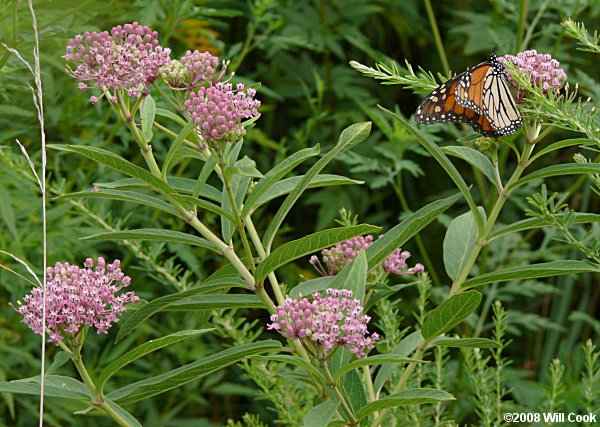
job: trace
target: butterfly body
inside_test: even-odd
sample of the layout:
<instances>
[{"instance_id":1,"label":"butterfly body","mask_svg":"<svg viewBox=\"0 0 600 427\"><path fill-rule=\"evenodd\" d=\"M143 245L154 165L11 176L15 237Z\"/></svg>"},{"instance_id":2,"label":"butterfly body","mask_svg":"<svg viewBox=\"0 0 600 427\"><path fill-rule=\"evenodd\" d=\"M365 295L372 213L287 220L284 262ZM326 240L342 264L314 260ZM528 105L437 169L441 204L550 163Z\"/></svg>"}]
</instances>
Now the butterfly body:
<instances>
[{"instance_id":1,"label":"butterfly body","mask_svg":"<svg viewBox=\"0 0 600 427\"><path fill-rule=\"evenodd\" d=\"M489 59L447 81L432 92L421 104L416 111L415 117L416 123L429 124L448 122L461 122L470 124L474 130L483 135L495 138L506 135L514 134L522 123L522 118L516 107L504 73L504 68L493 52Z\"/></svg>"}]
</instances>

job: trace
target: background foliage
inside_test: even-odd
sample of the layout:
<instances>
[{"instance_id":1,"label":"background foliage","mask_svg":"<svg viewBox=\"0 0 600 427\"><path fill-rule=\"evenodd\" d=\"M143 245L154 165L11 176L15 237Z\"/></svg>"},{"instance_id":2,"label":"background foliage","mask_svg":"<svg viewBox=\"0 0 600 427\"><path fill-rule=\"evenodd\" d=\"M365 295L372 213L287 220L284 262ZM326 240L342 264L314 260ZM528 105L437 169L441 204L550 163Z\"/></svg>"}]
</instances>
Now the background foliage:
<instances>
[{"instance_id":1,"label":"background foliage","mask_svg":"<svg viewBox=\"0 0 600 427\"><path fill-rule=\"evenodd\" d=\"M358 215L362 222L390 228L408 213L455 191L444 173L412 136L377 110L378 103L409 118L422 98L397 86L386 86L365 78L347 65L351 59L369 65L393 60L448 75L433 42L432 28L422 1L369 0L307 1L266 0L106 2L36 1L40 29L48 143L103 147L136 162L143 162L124 125L118 122L105 102L91 106L64 69L65 40L85 31L101 31L120 23L138 21L157 30L176 58L187 50L208 50L232 61L231 66L248 83L260 82L261 119L245 138L244 153L255 160L263 173L294 151L320 143L324 148L333 145L344 127L370 119L376 124L368 140L333 163L329 171L360 180L365 184L310 190L291 214L278 244L333 225L341 207ZM130 241L120 244L81 239L111 229L156 227L183 231L186 227L147 208L117 202L58 198L63 194L90 188L97 182L115 181L120 176L80 156L51 150L49 165L49 262L99 256L122 259L137 294L147 300L194 286L224 264L204 249L180 245ZM600 294L596 275L568 275L555 278L486 286L478 318L466 324L469 335L492 336L492 302L499 299L506 306L507 337L514 341L504 349L514 405L535 410L547 394L553 357L564 363L565 407L573 406L585 359L581 349L584 340L597 337L600 327L595 311ZM579 52L559 22L568 17L593 29L600 13L593 1L499 1L439 1L434 10L450 67L456 73L486 58L494 44L501 55L533 47L560 60L573 85L578 81L581 97L600 98L600 72L591 53ZM4 48L0 52L0 249L12 252L34 266L41 266L41 213L38 190L14 141L19 138L37 163L39 159L38 132L26 71ZM142 425L222 425L229 418L240 420L245 412L257 414L266 422L295 420L294 402L277 402L276 390L288 387L290 394L306 392L290 378L274 378L264 364L246 362L138 404L136 414L146 414ZM225 313L159 314L116 345L113 336L96 336L86 346L87 364L99 368L134 344L184 328L195 329L217 325L217 334L206 334L134 364L120 380L126 382L144 378L144 373L166 371L228 347L251 341L268 319L259 312L229 310ZM7 304L23 297L30 284L2 269L0 273L0 380L30 377L39 371L39 340L20 323L20 316ZM556 244L557 232L549 227L499 239L484 251L482 269L492 270L542 261L584 258L570 245ZM432 278L431 302L441 301L440 284L449 283L443 267L441 236L450 219L468 210L459 203L407 245L415 261L424 262ZM25 1L0 2L0 39L29 58L32 50L31 24ZM598 213L598 199L584 180L566 177L547 181L548 191L567 192L571 209ZM408 287L393 307L382 307L376 322L393 322L401 330L414 322L413 312L418 311L418 289ZM15 402L8 394L0 402L0 425L31 425L36 417L36 399L24 397ZM470 363L475 371L478 362L451 349L447 380L454 394L471 393L472 384L458 374ZM523 186L508 203L499 221L508 224L525 215L526 197L539 188L538 182ZM423 128L440 146L465 136L460 128L449 125ZM281 271L282 282L296 283L298 276L317 277L307 258ZM459 423L475 422L476 403L458 400L451 408L452 417ZM63 425L74 422L71 408L56 398L47 425ZM482 205L490 203L489 190L479 175L465 163L457 165L469 182L478 182ZM565 149L541 160L537 168L570 160L576 149ZM179 164L174 174L193 178L201 164ZM168 139L154 138L153 147L158 159L167 152ZM276 205L259 214L257 228L266 229ZM551 138L577 137L565 131L555 131ZM1 263L19 272L21 267L2 257ZM510 160L509 147L502 147L500 155ZM110 425L108 420L98 419L96 425ZM246 425L260 425L246 417Z\"/></svg>"}]
</instances>

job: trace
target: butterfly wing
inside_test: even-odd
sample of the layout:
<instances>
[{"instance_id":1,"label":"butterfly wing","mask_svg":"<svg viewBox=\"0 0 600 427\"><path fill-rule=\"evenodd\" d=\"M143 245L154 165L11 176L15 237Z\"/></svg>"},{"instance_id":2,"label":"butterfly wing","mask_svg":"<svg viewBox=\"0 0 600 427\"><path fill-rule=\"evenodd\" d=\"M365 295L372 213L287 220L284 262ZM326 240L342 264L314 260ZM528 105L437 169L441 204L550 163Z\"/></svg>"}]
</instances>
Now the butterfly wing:
<instances>
[{"instance_id":1,"label":"butterfly wing","mask_svg":"<svg viewBox=\"0 0 600 427\"><path fill-rule=\"evenodd\" d=\"M456 102L455 93L458 81L463 75L459 75L443 84L426 97L424 101L419 106L415 114L415 122L423 124L430 124L448 122L462 122L469 123L473 120L475 120L478 115L474 110L466 108Z\"/></svg>"},{"instance_id":2,"label":"butterfly wing","mask_svg":"<svg viewBox=\"0 0 600 427\"><path fill-rule=\"evenodd\" d=\"M461 74L455 90L456 102L466 108L473 109L476 113L485 115L489 123L499 136L514 134L522 123L522 118L515 106L515 102L505 77L503 65L498 62L496 55L492 54L489 61L480 64Z\"/></svg>"},{"instance_id":3,"label":"butterfly wing","mask_svg":"<svg viewBox=\"0 0 600 427\"><path fill-rule=\"evenodd\" d=\"M485 136L497 139L502 135L498 133L490 123L486 116L483 114L476 114L476 117L471 121L469 123L475 131Z\"/></svg>"}]
</instances>

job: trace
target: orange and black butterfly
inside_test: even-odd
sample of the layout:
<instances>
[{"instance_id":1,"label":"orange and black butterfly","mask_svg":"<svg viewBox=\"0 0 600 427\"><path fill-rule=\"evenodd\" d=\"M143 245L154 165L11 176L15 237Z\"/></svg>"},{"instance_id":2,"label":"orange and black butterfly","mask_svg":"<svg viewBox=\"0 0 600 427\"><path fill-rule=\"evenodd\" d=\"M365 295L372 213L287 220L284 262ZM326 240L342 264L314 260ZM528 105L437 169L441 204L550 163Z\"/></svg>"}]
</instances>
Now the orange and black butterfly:
<instances>
[{"instance_id":1,"label":"orange and black butterfly","mask_svg":"<svg viewBox=\"0 0 600 427\"><path fill-rule=\"evenodd\" d=\"M498 60L493 52L488 60L450 79L433 91L419 106L415 115L415 122L423 124L431 124L445 122L462 122L470 124L474 130L483 135L495 138L506 135L514 134L522 123L522 117L517 109L504 72L504 67Z\"/></svg>"}]
</instances>

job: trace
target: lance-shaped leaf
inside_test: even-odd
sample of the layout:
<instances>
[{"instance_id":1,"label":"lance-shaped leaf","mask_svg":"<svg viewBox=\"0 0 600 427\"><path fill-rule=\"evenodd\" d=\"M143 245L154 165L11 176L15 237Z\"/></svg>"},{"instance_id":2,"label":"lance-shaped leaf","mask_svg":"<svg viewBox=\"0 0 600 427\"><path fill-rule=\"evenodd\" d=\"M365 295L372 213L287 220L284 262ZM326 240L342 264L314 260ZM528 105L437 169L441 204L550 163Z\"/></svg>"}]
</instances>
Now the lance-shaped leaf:
<instances>
[{"instance_id":1,"label":"lance-shaped leaf","mask_svg":"<svg viewBox=\"0 0 600 427\"><path fill-rule=\"evenodd\" d=\"M315 252L356 236L367 234L372 234L380 232L380 227L369 225L356 225L358 226L342 227L321 231L289 242L277 248L266 258L259 264L256 270L255 277L258 282L262 282L270 272L294 260Z\"/></svg>"},{"instance_id":2,"label":"lance-shaped leaf","mask_svg":"<svg viewBox=\"0 0 600 427\"><path fill-rule=\"evenodd\" d=\"M153 175L145 169L131 163L122 157L107 150L94 147L89 147L68 145L64 146L53 145L52 148L73 152L81 154L90 159L107 166L114 170L121 172L131 177L136 178L146 183L156 190L160 192L166 197L175 201L179 201L175 190L161 179Z\"/></svg>"},{"instance_id":3,"label":"lance-shaped leaf","mask_svg":"<svg viewBox=\"0 0 600 427\"><path fill-rule=\"evenodd\" d=\"M305 175L296 176L287 178L275 183L260 196L253 204L253 208L254 210L274 199L290 193L298 186L300 182L304 179ZM364 181L355 180L343 176L331 174L317 174L310 182L307 187L309 189L326 187L330 186L351 185L359 185L364 183Z\"/></svg>"},{"instance_id":4,"label":"lance-shaped leaf","mask_svg":"<svg viewBox=\"0 0 600 427\"><path fill-rule=\"evenodd\" d=\"M299 183L288 195L271 221L267 229L263 238L263 245L269 253L275 236L288 213L312 180L330 161L337 156L350 149L367 138L371 129L371 122L365 122L352 125L344 130L341 134L338 143L325 155L314 164L304 176Z\"/></svg>"},{"instance_id":5,"label":"lance-shaped leaf","mask_svg":"<svg viewBox=\"0 0 600 427\"><path fill-rule=\"evenodd\" d=\"M224 309L245 308L264 308L264 302L258 295L250 294L234 294L212 295L202 294L204 295L195 295L168 305L162 311L176 311L180 312L189 311L214 310Z\"/></svg>"},{"instance_id":6,"label":"lance-shaped leaf","mask_svg":"<svg viewBox=\"0 0 600 427\"><path fill-rule=\"evenodd\" d=\"M336 381L346 373L354 369L364 366L376 365L408 363L415 362L425 362L421 360L412 359L393 354L379 354L377 355L360 358L344 366L337 371L334 377Z\"/></svg>"},{"instance_id":7,"label":"lance-shaped leaf","mask_svg":"<svg viewBox=\"0 0 600 427\"><path fill-rule=\"evenodd\" d=\"M393 407L411 405L419 405L429 403L435 403L444 401L455 400L454 396L442 390L425 388L419 388L417 389L411 389L390 395L368 404L359 409L356 414L357 418L361 420L374 412Z\"/></svg>"},{"instance_id":8,"label":"lance-shaped leaf","mask_svg":"<svg viewBox=\"0 0 600 427\"><path fill-rule=\"evenodd\" d=\"M157 339L151 340L129 351L116 359L103 369L97 382L98 389L102 391L107 381L116 373L125 366L142 357L150 353L170 345L214 330L215 329L204 329L200 330L183 330Z\"/></svg>"},{"instance_id":9,"label":"lance-shaped leaf","mask_svg":"<svg viewBox=\"0 0 600 427\"><path fill-rule=\"evenodd\" d=\"M126 421L128 426L133 427L143 427L141 423L132 415L121 407L115 403L110 399L104 396L105 405L109 407L112 411L118 414L120 418Z\"/></svg>"},{"instance_id":10,"label":"lance-shaped leaf","mask_svg":"<svg viewBox=\"0 0 600 427\"><path fill-rule=\"evenodd\" d=\"M91 399L91 396L85 385L81 382L69 377L53 375L49 375L45 377L44 395L47 396L84 401ZM40 389L39 376L27 379L11 381L0 381L0 392L5 392L18 394L39 395Z\"/></svg>"},{"instance_id":11,"label":"lance-shaped leaf","mask_svg":"<svg viewBox=\"0 0 600 427\"><path fill-rule=\"evenodd\" d=\"M240 216L245 217L255 207L256 203L268 190L288 173L301 163L311 157L318 155L320 152L320 147L318 143L315 147L301 150L293 154L285 159L268 172L255 186L245 202L244 207Z\"/></svg>"},{"instance_id":12,"label":"lance-shaped leaf","mask_svg":"<svg viewBox=\"0 0 600 427\"><path fill-rule=\"evenodd\" d=\"M206 357L201 358L191 363L151 378L130 384L109 394L108 398L119 404L125 404L138 401L184 385L237 362L247 357L273 351L279 351L282 343L272 340L239 345Z\"/></svg>"},{"instance_id":13,"label":"lance-shaped leaf","mask_svg":"<svg viewBox=\"0 0 600 427\"><path fill-rule=\"evenodd\" d=\"M193 131L195 127L195 123L193 121L189 121L181 130L178 135L172 143L163 164L162 172L162 176L165 181L166 179L167 173L172 167L176 165L181 158L178 154L179 149L183 144L186 137Z\"/></svg>"},{"instance_id":14,"label":"lance-shaped leaf","mask_svg":"<svg viewBox=\"0 0 600 427\"><path fill-rule=\"evenodd\" d=\"M334 400L329 400L313 407L307 414L303 419L304 427L327 427L329 423L335 414L338 407L339 403Z\"/></svg>"},{"instance_id":15,"label":"lance-shaped leaf","mask_svg":"<svg viewBox=\"0 0 600 427\"><path fill-rule=\"evenodd\" d=\"M300 357L296 356L286 355L272 355L270 356L258 356L260 359L277 361L280 362L293 365L305 370L317 379L321 384L326 385L327 381L324 375L313 365L309 362Z\"/></svg>"},{"instance_id":16,"label":"lance-shaped leaf","mask_svg":"<svg viewBox=\"0 0 600 427\"><path fill-rule=\"evenodd\" d=\"M462 284L461 289L468 289L484 285L490 283L507 281L512 280L522 280L539 278L556 276L568 274L574 274L590 272L596 273L600 272L600 267L588 261L567 260L561 261L554 261L504 269L484 274L468 280Z\"/></svg>"},{"instance_id":17,"label":"lance-shaped leaf","mask_svg":"<svg viewBox=\"0 0 600 427\"><path fill-rule=\"evenodd\" d=\"M489 158L479 151L469 147L461 146L448 146L440 148L444 153L461 158L476 168L486 176L491 183L497 186L497 179L496 179L493 166Z\"/></svg>"},{"instance_id":18,"label":"lance-shaped leaf","mask_svg":"<svg viewBox=\"0 0 600 427\"><path fill-rule=\"evenodd\" d=\"M175 306L179 303L195 303L196 308L202 307L206 310L220 308L231 308L243 306L253 305L256 307L261 307L262 302L253 295L224 294L214 295L205 295L205 289L201 287L165 296L151 301L137 310L123 322L117 334L116 342L120 341L127 335L133 331L138 325L156 313L163 311L191 311L190 306ZM237 279L232 279L229 286L236 287L242 287L245 283ZM247 300L240 301L241 297L250 297L255 297L251 305ZM207 298L200 298L196 300L189 300L198 294Z\"/></svg>"},{"instance_id":19,"label":"lance-shaped leaf","mask_svg":"<svg viewBox=\"0 0 600 427\"><path fill-rule=\"evenodd\" d=\"M541 218L527 218L498 228L488 237L488 242L501 236L516 232L518 232L550 225L552 225L552 220ZM587 223L600 222L600 214L584 213L579 213L573 212L573 224L582 224ZM564 214L557 214L556 216L559 220L564 218Z\"/></svg>"},{"instance_id":20,"label":"lance-shaped leaf","mask_svg":"<svg viewBox=\"0 0 600 427\"><path fill-rule=\"evenodd\" d=\"M425 339L429 340L450 330L461 322L479 306L482 297L481 293L472 290L451 297L430 312L428 314L423 324L421 332Z\"/></svg>"},{"instance_id":21,"label":"lance-shaped leaf","mask_svg":"<svg viewBox=\"0 0 600 427\"><path fill-rule=\"evenodd\" d=\"M444 199L436 201L425 206L412 214L400 223L385 233L383 237L375 240L372 245L367 248L366 253L369 265L369 270L380 264L383 260L397 248L402 245L461 198L460 193Z\"/></svg>"},{"instance_id":22,"label":"lance-shaped leaf","mask_svg":"<svg viewBox=\"0 0 600 427\"><path fill-rule=\"evenodd\" d=\"M570 163L568 164L559 164L540 169L522 177L514 184L506 189L506 191L511 191L518 187L530 182L540 179L556 176L560 176L578 174L600 174L600 164L596 163Z\"/></svg>"},{"instance_id":23,"label":"lance-shaped leaf","mask_svg":"<svg viewBox=\"0 0 600 427\"><path fill-rule=\"evenodd\" d=\"M57 197L57 199L74 198L102 198L121 201L126 201L134 203L146 205L178 217L183 218L182 214L170 205L162 200L145 194L129 191L110 189L106 188L99 191L85 191L70 193Z\"/></svg>"},{"instance_id":24,"label":"lance-shaped leaf","mask_svg":"<svg viewBox=\"0 0 600 427\"><path fill-rule=\"evenodd\" d=\"M583 146L583 147L592 145L594 144L593 140L586 138L577 138L573 139L569 139L563 140L550 144L542 149L530 158L529 163L530 163L543 156L556 150L572 146L579 145Z\"/></svg>"},{"instance_id":25,"label":"lance-shaped leaf","mask_svg":"<svg viewBox=\"0 0 600 427\"><path fill-rule=\"evenodd\" d=\"M81 239L84 240L146 240L179 243L202 247L206 249L218 252L218 250L214 244L203 238L193 235L181 232L171 230L155 229L135 229L133 230L128 230L112 232L106 232L95 234Z\"/></svg>"},{"instance_id":26,"label":"lance-shaped leaf","mask_svg":"<svg viewBox=\"0 0 600 427\"><path fill-rule=\"evenodd\" d=\"M358 299L362 306L365 296L366 282L368 274L368 265L365 251L361 250L353 261L345 266L334 278L331 284L331 287L337 289L347 289L353 291L353 299Z\"/></svg>"}]
</instances>

